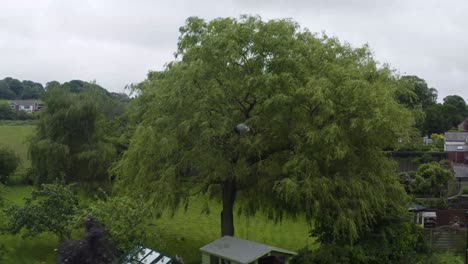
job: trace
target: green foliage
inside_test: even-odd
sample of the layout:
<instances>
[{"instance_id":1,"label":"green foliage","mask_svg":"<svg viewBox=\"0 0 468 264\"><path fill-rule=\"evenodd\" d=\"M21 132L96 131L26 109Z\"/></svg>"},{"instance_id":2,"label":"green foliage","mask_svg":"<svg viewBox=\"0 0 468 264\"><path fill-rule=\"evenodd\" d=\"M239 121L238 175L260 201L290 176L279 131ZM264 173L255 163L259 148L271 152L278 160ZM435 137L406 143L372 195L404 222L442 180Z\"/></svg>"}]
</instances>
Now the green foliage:
<instances>
[{"instance_id":1,"label":"green foliage","mask_svg":"<svg viewBox=\"0 0 468 264\"><path fill-rule=\"evenodd\" d=\"M20 162L20 160L16 153L8 147L4 146L0 146L0 183L6 184L8 181L9 176L15 171L18 166Z\"/></svg>"},{"instance_id":2,"label":"green foliage","mask_svg":"<svg viewBox=\"0 0 468 264\"><path fill-rule=\"evenodd\" d=\"M464 187L463 188L461 191L461 194L464 195L468 195L468 186L466 186Z\"/></svg>"},{"instance_id":3,"label":"green foliage","mask_svg":"<svg viewBox=\"0 0 468 264\"><path fill-rule=\"evenodd\" d=\"M448 181L454 178L454 173L449 169L442 167L440 163L432 162L433 163L424 164L419 167L415 176L411 184L412 189L415 194L424 195L432 195L435 197L442 197L446 193Z\"/></svg>"},{"instance_id":4,"label":"green foliage","mask_svg":"<svg viewBox=\"0 0 468 264\"><path fill-rule=\"evenodd\" d=\"M432 148L433 146L432 151L443 151L444 149L444 134L431 134L430 137L433 141Z\"/></svg>"},{"instance_id":5,"label":"green foliage","mask_svg":"<svg viewBox=\"0 0 468 264\"><path fill-rule=\"evenodd\" d=\"M450 118L447 114L447 112L443 105L439 104L435 104L430 107L425 111L426 115L425 125L423 129L424 129L424 133L428 134L437 133L443 133L447 131L451 128L452 124L451 123Z\"/></svg>"},{"instance_id":6,"label":"green foliage","mask_svg":"<svg viewBox=\"0 0 468 264\"><path fill-rule=\"evenodd\" d=\"M413 75L408 76L402 76L401 79L405 84L405 86L401 86L402 89L399 90L398 99L400 102L410 108L416 108L421 107L423 110L430 106L436 104L437 100L437 90L434 88L429 88L425 80Z\"/></svg>"},{"instance_id":7,"label":"green foliage","mask_svg":"<svg viewBox=\"0 0 468 264\"><path fill-rule=\"evenodd\" d=\"M249 213L261 210L280 218L283 212L304 213L314 218L318 235L352 243L362 231L371 228L378 216L387 211L396 212L405 206L405 195L394 173L394 166L382 152L384 148L393 146L399 137L405 137L412 122L412 114L395 100L396 91L401 84L387 67L378 67L367 47L355 49L334 39L309 33L290 20L263 21L257 17L244 16L239 19L217 19L207 22L198 18L189 18L181 29L176 60L172 62L161 72L152 72L139 87L140 94L135 103L139 105L134 114L138 124L128 150L114 169L123 192L143 194L155 205L175 208L189 195L195 192L210 192L219 199L219 187L234 185L241 209ZM242 136L235 134L232 128L242 122L253 128L252 133Z\"/></svg>"},{"instance_id":8,"label":"green foliage","mask_svg":"<svg viewBox=\"0 0 468 264\"><path fill-rule=\"evenodd\" d=\"M94 85L90 84L91 87L87 87L85 92L77 94L66 89L67 85L61 86L55 85L48 89L44 96L44 100L47 107L41 111L36 135L32 138L29 150L32 167L36 174L36 182L40 183L52 181L65 175L66 182L79 182L87 185L102 184L108 182L108 176L107 169L116 157L116 151L114 145L106 142L99 124L103 118L99 102L101 88L94 90Z\"/></svg>"},{"instance_id":9,"label":"green foliage","mask_svg":"<svg viewBox=\"0 0 468 264\"><path fill-rule=\"evenodd\" d=\"M31 198L24 198L24 206L13 205L6 209L5 213L7 217L7 222L1 231L12 234L17 234L21 233L23 237L32 237L44 232L50 232L56 235L60 240L69 239L71 234L71 222L78 209L78 198L71 189L70 185L65 185L63 182L57 181L52 184L42 184L39 190L33 190Z\"/></svg>"},{"instance_id":10,"label":"green foliage","mask_svg":"<svg viewBox=\"0 0 468 264\"><path fill-rule=\"evenodd\" d=\"M39 99L45 91L42 84L26 80L22 81L9 77L6 78L0 81L0 99Z\"/></svg>"},{"instance_id":11,"label":"green foliage","mask_svg":"<svg viewBox=\"0 0 468 264\"><path fill-rule=\"evenodd\" d=\"M332 263L353 263L416 263L418 254L426 254L428 249L422 229L412 223L407 219L403 220L396 217L392 217L381 223L385 223L374 229L374 231L366 233L353 245L343 245L326 243L321 245L318 250L312 251L305 249L300 251L298 256L293 259L292 264L306 264L319 263L323 264Z\"/></svg>"},{"instance_id":12,"label":"green foliage","mask_svg":"<svg viewBox=\"0 0 468 264\"><path fill-rule=\"evenodd\" d=\"M449 118L450 123L451 127L455 127L459 125L468 115L467 106L465 100L461 97L457 95L452 95L445 97L443 100L443 105L445 109L446 113Z\"/></svg>"},{"instance_id":13,"label":"green foliage","mask_svg":"<svg viewBox=\"0 0 468 264\"><path fill-rule=\"evenodd\" d=\"M445 252L443 253L437 253L429 254L425 256L419 261L416 263L421 264L463 264L464 262L463 257L450 252Z\"/></svg>"},{"instance_id":14,"label":"green foliage","mask_svg":"<svg viewBox=\"0 0 468 264\"><path fill-rule=\"evenodd\" d=\"M158 235L155 231L155 228L151 226L149 218L150 219L152 215L149 205L144 200L140 199L137 200L122 196L116 196L112 197L108 197L104 200L99 200L86 209L80 219L81 220L90 215L94 217L109 233L110 238L116 247L122 252L126 251L138 244L144 244L150 240L154 243L160 242Z\"/></svg>"}]
</instances>

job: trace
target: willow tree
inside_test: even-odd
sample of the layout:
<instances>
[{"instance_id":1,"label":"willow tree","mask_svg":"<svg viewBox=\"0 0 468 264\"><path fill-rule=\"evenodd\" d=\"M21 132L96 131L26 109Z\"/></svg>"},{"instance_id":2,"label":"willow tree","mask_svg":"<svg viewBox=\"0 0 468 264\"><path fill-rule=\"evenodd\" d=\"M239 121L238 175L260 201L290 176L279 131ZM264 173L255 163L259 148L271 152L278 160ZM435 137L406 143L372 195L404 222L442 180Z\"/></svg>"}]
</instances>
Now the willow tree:
<instances>
[{"instance_id":1,"label":"willow tree","mask_svg":"<svg viewBox=\"0 0 468 264\"><path fill-rule=\"evenodd\" d=\"M71 92L66 86L55 85L49 87L43 98L46 108L41 110L35 135L30 139L29 154L31 161L31 166L36 176L35 181L40 184L63 178L68 182L78 182L88 186L107 183L109 179L107 170L116 157L116 151L114 145L107 142L102 131L103 118L100 103L100 93L94 89L80 94Z\"/></svg>"},{"instance_id":2,"label":"willow tree","mask_svg":"<svg viewBox=\"0 0 468 264\"><path fill-rule=\"evenodd\" d=\"M259 210L273 216L281 217L285 213L305 213L314 220L316 229L321 235L352 240L357 238L360 231L371 226L389 208L402 208L404 194L382 149L393 145L411 123L411 114L396 102L396 93L399 83L387 67L378 67L367 47L354 48L335 39L313 34L289 20L262 21L259 17L243 16L239 19L223 18L207 21L190 17L182 28L175 59L160 72L151 72L139 87L140 93L134 115L139 121L128 149L115 169L120 185L130 193L144 195L155 204L176 207L190 195L209 192L211 196L222 201L221 224L221 235L234 235L233 210L235 202L245 212L253 213ZM235 133L238 123L249 129L248 133Z\"/></svg>"}]
</instances>

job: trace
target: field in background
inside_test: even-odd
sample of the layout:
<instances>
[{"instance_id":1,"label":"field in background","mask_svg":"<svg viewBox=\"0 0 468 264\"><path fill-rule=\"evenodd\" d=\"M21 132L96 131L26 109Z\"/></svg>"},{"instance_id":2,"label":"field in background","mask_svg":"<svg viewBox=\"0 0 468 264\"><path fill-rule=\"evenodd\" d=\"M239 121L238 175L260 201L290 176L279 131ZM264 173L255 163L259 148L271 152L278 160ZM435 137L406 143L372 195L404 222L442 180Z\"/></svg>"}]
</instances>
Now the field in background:
<instances>
[{"instance_id":1,"label":"field in background","mask_svg":"<svg viewBox=\"0 0 468 264\"><path fill-rule=\"evenodd\" d=\"M9 121L11 122L6 122L0 123L0 145L5 145L9 147L17 153L20 157L23 162L27 162L27 148L28 150L27 141L28 137L32 136L34 132L35 126L30 123L32 122L13 121L15 122Z\"/></svg>"}]
</instances>

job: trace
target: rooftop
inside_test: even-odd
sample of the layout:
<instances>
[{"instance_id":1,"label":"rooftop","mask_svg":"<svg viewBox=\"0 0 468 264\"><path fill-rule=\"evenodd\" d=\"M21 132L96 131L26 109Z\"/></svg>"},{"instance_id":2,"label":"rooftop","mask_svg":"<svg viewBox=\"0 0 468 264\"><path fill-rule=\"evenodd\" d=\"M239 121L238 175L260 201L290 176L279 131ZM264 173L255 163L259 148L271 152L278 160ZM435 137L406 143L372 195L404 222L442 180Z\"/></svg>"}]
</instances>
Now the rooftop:
<instances>
[{"instance_id":1,"label":"rooftop","mask_svg":"<svg viewBox=\"0 0 468 264\"><path fill-rule=\"evenodd\" d=\"M225 236L221 238L206 245L199 249L203 252L233 261L235 261L243 264L245 263L249 263L259 258L272 251L273 251L289 255L295 255L298 253L291 251L256 242L237 238L229 236Z\"/></svg>"},{"instance_id":2,"label":"rooftop","mask_svg":"<svg viewBox=\"0 0 468 264\"><path fill-rule=\"evenodd\" d=\"M468 142L468 132L446 132L445 135L445 142Z\"/></svg>"},{"instance_id":3,"label":"rooftop","mask_svg":"<svg viewBox=\"0 0 468 264\"><path fill-rule=\"evenodd\" d=\"M464 165L455 165L454 163L453 168L453 169L455 173L455 177L458 178L468 178L468 166Z\"/></svg>"}]
</instances>

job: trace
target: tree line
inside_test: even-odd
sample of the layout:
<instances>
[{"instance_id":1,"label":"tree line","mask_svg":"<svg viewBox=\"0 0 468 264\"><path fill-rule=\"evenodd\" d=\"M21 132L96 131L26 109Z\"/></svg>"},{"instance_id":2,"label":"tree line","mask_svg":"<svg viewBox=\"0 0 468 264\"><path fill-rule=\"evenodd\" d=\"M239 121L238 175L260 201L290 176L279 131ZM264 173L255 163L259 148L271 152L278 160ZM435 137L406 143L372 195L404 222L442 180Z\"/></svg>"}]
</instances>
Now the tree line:
<instances>
[{"instance_id":1,"label":"tree line","mask_svg":"<svg viewBox=\"0 0 468 264\"><path fill-rule=\"evenodd\" d=\"M402 76L400 79L404 84L399 92L397 98L400 103L406 107L413 110L416 118L416 127L420 134L429 136L433 134L438 134L446 132L452 129L457 129L457 126L468 117L468 108L466 102L461 96L455 95L450 95L443 98L442 103L437 103L438 91L434 88L430 88L424 79L414 75L412 76Z\"/></svg>"},{"instance_id":2,"label":"tree line","mask_svg":"<svg viewBox=\"0 0 468 264\"><path fill-rule=\"evenodd\" d=\"M44 93L45 89L41 83L34 82L29 80L25 80L21 81L10 77L7 77L0 81L0 99L5 99L9 100L16 99L20 100L21 99L40 99Z\"/></svg>"}]
</instances>

